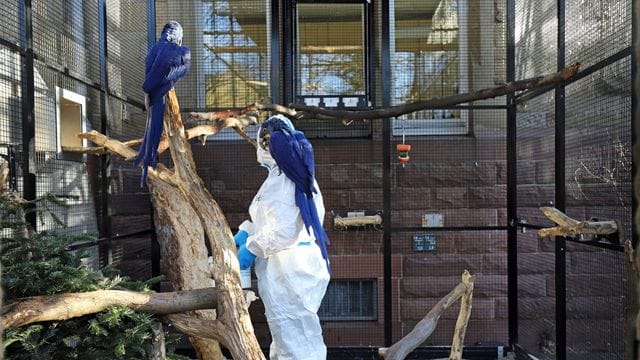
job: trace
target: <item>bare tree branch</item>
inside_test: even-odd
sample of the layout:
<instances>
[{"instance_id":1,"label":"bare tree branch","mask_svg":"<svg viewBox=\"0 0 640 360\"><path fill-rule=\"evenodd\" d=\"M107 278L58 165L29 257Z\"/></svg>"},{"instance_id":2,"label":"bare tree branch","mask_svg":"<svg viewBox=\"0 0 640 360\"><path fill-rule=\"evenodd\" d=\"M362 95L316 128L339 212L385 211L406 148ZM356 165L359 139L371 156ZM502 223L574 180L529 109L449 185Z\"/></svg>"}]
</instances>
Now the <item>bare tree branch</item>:
<instances>
[{"instance_id":1,"label":"bare tree branch","mask_svg":"<svg viewBox=\"0 0 640 360\"><path fill-rule=\"evenodd\" d=\"M297 119L309 118L351 120L360 120L397 117L409 113L421 110L445 108L451 106L484 99L492 98L523 90L544 87L565 81L578 72L580 64L577 63L558 72L532 78L507 83L497 87L489 88L469 93L459 94L438 98L407 103L382 109L364 111L334 110L299 104L292 104L288 107L298 112L296 116Z\"/></svg>"}]
</instances>

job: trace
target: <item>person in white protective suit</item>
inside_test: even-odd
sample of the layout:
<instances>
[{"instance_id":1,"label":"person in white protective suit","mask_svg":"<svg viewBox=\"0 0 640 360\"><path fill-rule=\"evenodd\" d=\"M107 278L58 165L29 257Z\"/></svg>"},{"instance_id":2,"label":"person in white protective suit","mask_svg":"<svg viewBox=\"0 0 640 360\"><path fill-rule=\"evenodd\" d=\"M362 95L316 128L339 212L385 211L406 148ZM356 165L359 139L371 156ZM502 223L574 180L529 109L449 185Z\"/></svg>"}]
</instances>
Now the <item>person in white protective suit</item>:
<instances>
[{"instance_id":1,"label":"person in white protective suit","mask_svg":"<svg viewBox=\"0 0 640 360\"><path fill-rule=\"evenodd\" d=\"M241 267L247 267L255 257L255 272L257 276L259 295L265 305L265 312L272 338L270 349L270 359L286 360L325 359L327 353L317 312L324 296L330 278L328 263L323 257L312 232L306 229L295 201L295 185L278 167L268 148L264 148L264 142L258 130L257 161L268 170L268 176L256 194L249 208L250 220L243 221L235 237L236 245L240 246L239 257ZM321 224L325 212L322 196L314 178L314 184L317 191L313 198ZM293 129L291 122L283 116L284 121Z\"/></svg>"}]
</instances>

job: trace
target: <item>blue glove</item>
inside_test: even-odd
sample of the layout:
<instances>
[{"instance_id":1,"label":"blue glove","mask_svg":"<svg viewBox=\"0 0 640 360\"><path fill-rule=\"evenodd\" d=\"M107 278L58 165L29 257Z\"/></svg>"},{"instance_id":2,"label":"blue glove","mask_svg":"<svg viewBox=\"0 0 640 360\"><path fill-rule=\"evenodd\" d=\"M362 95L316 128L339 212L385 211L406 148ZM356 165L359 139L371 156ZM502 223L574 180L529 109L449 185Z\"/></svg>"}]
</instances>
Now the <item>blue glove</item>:
<instances>
[{"instance_id":1,"label":"blue glove","mask_svg":"<svg viewBox=\"0 0 640 360\"><path fill-rule=\"evenodd\" d=\"M240 269L243 270L250 268L254 261L256 257L255 255L248 250L244 244L239 247L238 254L238 258L240 266Z\"/></svg>"},{"instance_id":2,"label":"blue glove","mask_svg":"<svg viewBox=\"0 0 640 360\"><path fill-rule=\"evenodd\" d=\"M245 244L247 240L248 236L248 234L247 232L243 230L239 230L234 236L234 239L236 247L239 247Z\"/></svg>"}]
</instances>

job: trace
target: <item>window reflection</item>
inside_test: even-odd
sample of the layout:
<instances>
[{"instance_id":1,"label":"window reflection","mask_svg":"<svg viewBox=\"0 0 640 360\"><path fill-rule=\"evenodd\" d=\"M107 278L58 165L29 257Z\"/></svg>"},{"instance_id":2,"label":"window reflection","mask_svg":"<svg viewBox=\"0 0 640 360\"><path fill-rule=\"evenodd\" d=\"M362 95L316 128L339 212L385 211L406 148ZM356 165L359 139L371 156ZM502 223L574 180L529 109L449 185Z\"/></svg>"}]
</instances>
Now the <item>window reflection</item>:
<instances>
[{"instance_id":1,"label":"window reflection","mask_svg":"<svg viewBox=\"0 0 640 360\"><path fill-rule=\"evenodd\" d=\"M297 95L365 95L364 29L364 8L362 4L297 4L297 48L296 79Z\"/></svg>"},{"instance_id":2,"label":"window reflection","mask_svg":"<svg viewBox=\"0 0 640 360\"><path fill-rule=\"evenodd\" d=\"M267 1L230 0L220 1L213 0L202 3L205 16L204 32L205 62L204 66L206 93L206 106L215 108L224 107L243 107L269 95L269 51L269 42L267 34Z\"/></svg>"},{"instance_id":3,"label":"window reflection","mask_svg":"<svg viewBox=\"0 0 640 360\"><path fill-rule=\"evenodd\" d=\"M458 0L395 0L393 9L392 58L391 62L393 81L392 103L397 104L452 95L467 91L464 81L464 72L459 63L459 18ZM406 115L404 118L413 119L460 119L460 110L444 110L421 111Z\"/></svg>"}]
</instances>

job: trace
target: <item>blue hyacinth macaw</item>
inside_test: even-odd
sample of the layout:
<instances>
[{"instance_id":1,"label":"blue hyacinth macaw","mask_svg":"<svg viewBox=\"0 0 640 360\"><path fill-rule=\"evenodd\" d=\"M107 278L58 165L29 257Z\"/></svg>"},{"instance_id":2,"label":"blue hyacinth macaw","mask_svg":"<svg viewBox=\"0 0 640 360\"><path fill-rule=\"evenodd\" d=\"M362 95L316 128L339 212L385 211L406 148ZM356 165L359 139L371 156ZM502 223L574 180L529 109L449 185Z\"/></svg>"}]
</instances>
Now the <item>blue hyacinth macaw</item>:
<instances>
[{"instance_id":1,"label":"blue hyacinth macaw","mask_svg":"<svg viewBox=\"0 0 640 360\"><path fill-rule=\"evenodd\" d=\"M311 227L322 254L327 264L327 269L331 272L326 245L330 243L328 237L321 224L313 198L313 194L317 192L314 185L315 173L315 163L312 145L301 131L295 130L290 120L283 116L273 116L262 124L260 137L263 143L259 145L268 149L280 170L295 184L295 202L300 211L301 217L307 231Z\"/></svg>"},{"instance_id":2,"label":"blue hyacinth macaw","mask_svg":"<svg viewBox=\"0 0 640 360\"><path fill-rule=\"evenodd\" d=\"M138 166L142 160L142 170L141 187L145 185L148 166L156 167L158 155L157 151L163 130L163 120L165 105L165 96L180 78L186 75L190 66L190 49L185 46L181 46L183 30L179 22L171 21L164 26L159 40L150 50L145 61L145 76L143 87L145 94L145 102L147 113L147 122L144 137L137 155L134 160L134 166Z\"/></svg>"}]
</instances>

